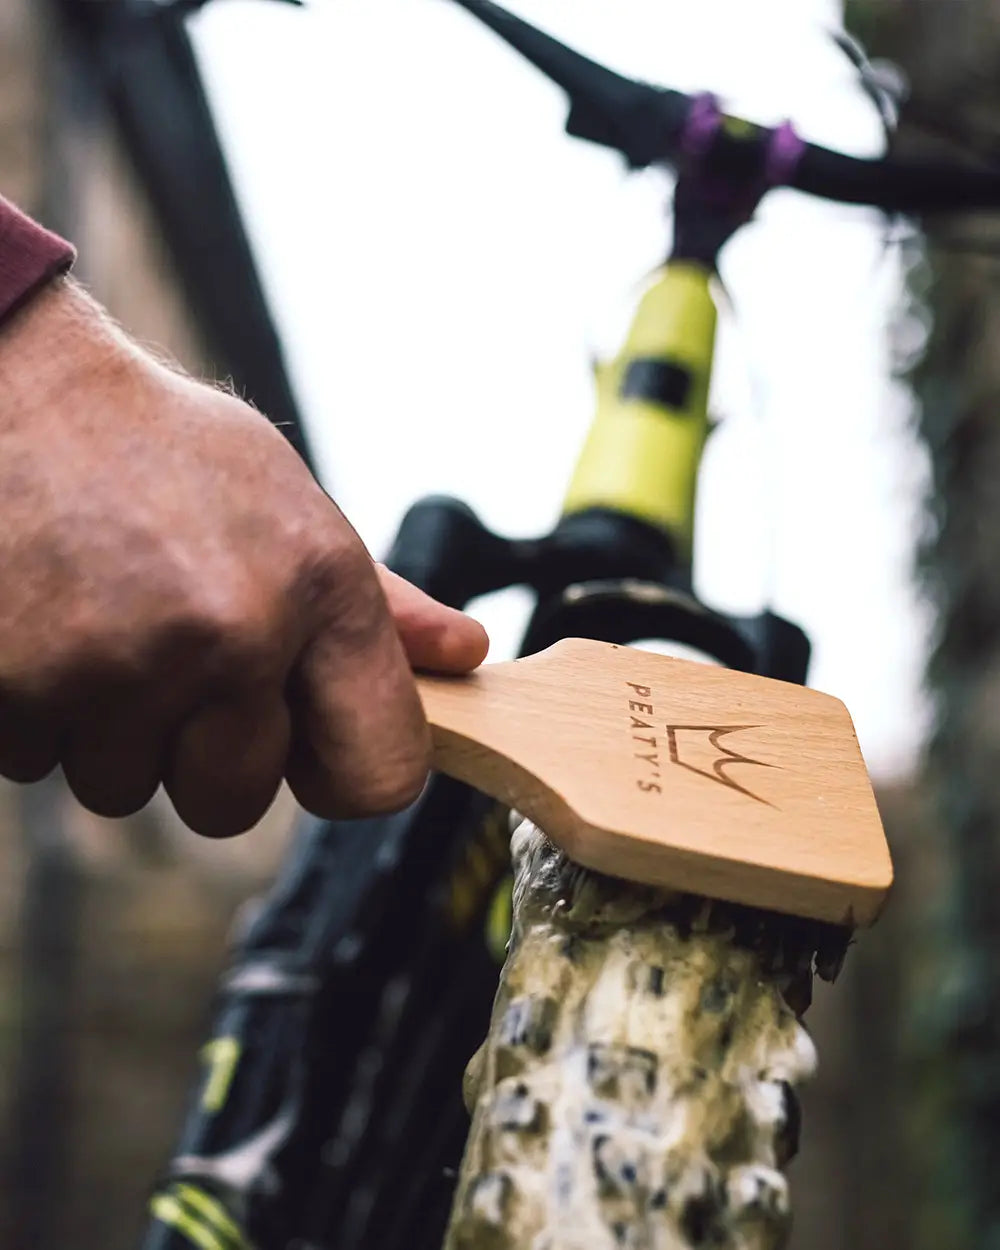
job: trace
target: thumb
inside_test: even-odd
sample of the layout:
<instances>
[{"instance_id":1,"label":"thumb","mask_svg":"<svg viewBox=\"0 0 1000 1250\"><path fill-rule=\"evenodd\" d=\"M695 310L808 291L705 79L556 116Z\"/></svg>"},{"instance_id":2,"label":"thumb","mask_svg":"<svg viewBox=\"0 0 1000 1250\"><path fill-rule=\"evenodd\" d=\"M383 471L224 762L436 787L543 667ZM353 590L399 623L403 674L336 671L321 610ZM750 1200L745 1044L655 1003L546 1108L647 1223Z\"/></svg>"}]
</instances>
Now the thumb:
<instances>
[{"instance_id":1,"label":"thumb","mask_svg":"<svg viewBox=\"0 0 1000 1250\"><path fill-rule=\"evenodd\" d=\"M489 639L482 625L467 614L439 603L409 582L379 564L376 570L404 649L413 668L452 673L464 673L476 668L485 659L489 645Z\"/></svg>"}]
</instances>

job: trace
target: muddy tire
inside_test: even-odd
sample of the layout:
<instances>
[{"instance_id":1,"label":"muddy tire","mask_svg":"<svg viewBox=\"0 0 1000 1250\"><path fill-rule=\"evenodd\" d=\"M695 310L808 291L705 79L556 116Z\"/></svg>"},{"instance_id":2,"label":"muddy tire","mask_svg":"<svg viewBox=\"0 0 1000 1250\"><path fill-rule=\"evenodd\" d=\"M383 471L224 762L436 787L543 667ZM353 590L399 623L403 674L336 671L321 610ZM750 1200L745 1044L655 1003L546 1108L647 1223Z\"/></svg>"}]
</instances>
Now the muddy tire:
<instances>
[{"instance_id":1,"label":"muddy tire","mask_svg":"<svg viewBox=\"0 0 1000 1250\"><path fill-rule=\"evenodd\" d=\"M796 1150L799 1117L794 1088L815 1070L814 1047L789 1000L804 1010L817 948L832 938L782 918L640 887L584 871L567 860L535 827L524 821L511 839L515 872L513 932L487 1039L469 1066L464 1094L473 1119L446 1241L446 1250L678 1250L689 1247L766 1250L784 1245L790 1225L790 1199L783 1169Z\"/></svg>"}]
</instances>

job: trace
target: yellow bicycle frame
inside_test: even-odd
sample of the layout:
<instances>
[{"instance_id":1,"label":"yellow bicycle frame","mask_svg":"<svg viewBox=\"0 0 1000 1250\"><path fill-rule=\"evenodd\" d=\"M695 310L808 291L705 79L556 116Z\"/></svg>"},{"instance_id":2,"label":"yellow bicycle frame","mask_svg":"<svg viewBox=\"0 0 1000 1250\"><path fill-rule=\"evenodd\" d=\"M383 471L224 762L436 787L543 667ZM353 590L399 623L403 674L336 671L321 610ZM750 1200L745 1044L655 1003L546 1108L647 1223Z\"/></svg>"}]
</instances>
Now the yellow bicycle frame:
<instances>
[{"instance_id":1,"label":"yellow bicycle frame","mask_svg":"<svg viewBox=\"0 0 1000 1250\"><path fill-rule=\"evenodd\" d=\"M716 328L716 310L709 288L710 270L689 261L668 261L642 297L622 349L613 360L598 367L598 409L578 461L564 504L564 516L597 507L626 513L666 531L674 541L679 559L689 564L693 545L695 500L699 465L709 429L707 406Z\"/></svg>"}]
</instances>

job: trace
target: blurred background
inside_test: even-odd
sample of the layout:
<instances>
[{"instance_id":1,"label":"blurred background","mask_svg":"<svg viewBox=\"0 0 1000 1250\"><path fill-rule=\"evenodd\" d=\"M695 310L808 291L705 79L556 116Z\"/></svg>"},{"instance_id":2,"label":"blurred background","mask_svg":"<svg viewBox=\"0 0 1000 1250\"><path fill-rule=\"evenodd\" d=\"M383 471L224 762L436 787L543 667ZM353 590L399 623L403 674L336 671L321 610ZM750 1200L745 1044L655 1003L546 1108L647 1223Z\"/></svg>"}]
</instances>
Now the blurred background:
<instances>
[{"instance_id":1,"label":"blurred background","mask_svg":"<svg viewBox=\"0 0 1000 1250\"><path fill-rule=\"evenodd\" d=\"M167 10L151 0L0 0L0 190L78 244L78 275L138 339L163 347L192 372L233 381L271 416L303 430L319 474L376 556L384 554L405 508L429 490L461 495L498 531L526 536L550 528L592 409L591 360L613 351L642 282L670 245L670 179L658 170L628 177L613 155L564 137L562 97L463 13L440 0L316 0L305 9L269 0L216 0L160 20L162 61L117 16ZM900 882L885 920L857 944L837 985L821 988L808 1020L820 1047L820 1078L806 1096L802 1155L792 1168L796 1250L1000 1246L1000 987L997 976L1000 821L1000 499L998 231L993 220L935 221L920 235L904 223L779 191L723 254L713 434L702 477L695 569L697 590L713 607L751 612L767 604L804 626L815 644L811 682L851 708L892 842ZM9 1246L128 1249L142 1228L144 1200L175 1135L233 913L274 876L294 815L283 797L259 831L230 844L195 840L160 803L123 824L88 817L55 781L0 793L0 1146L5 1164L0 1210ZM1000 12L986 0L850 0L699 0L523 0L508 7L624 73L687 90L712 89L732 111L769 125L790 117L803 137L862 156L885 150L885 125L835 34L845 27L906 75L899 144L1000 156ZM518 591L473 606L493 635L492 660L513 654L530 605ZM232 181L219 187L186 140L210 116ZM238 230L208 238L199 227L199 197L227 194ZM142 158L154 133L164 162Z\"/></svg>"}]
</instances>

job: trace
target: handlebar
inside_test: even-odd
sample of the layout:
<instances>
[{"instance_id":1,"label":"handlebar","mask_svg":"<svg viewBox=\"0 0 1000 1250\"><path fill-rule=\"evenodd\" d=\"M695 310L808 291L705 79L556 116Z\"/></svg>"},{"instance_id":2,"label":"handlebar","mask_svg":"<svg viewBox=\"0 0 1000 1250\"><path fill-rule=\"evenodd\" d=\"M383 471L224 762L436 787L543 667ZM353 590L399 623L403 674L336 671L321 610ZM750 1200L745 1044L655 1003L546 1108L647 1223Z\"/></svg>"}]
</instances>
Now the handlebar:
<instances>
[{"instance_id":1,"label":"handlebar","mask_svg":"<svg viewBox=\"0 0 1000 1250\"><path fill-rule=\"evenodd\" d=\"M1000 170L976 168L952 162L919 160L891 155L875 161L852 157L812 144L806 144L796 170L787 185L816 196L843 203L872 205L892 211L913 213L1000 207Z\"/></svg>"},{"instance_id":2,"label":"handlebar","mask_svg":"<svg viewBox=\"0 0 1000 1250\"><path fill-rule=\"evenodd\" d=\"M764 183L765 190L784 185L830 201L879 207L891 212L918 213L1000 207L1000 168L974 167L955 162L906 158L891 154L879 159L855 158L800 139L788 123L773 130L724 115L711 95L692 95L631 80L586 57L489 0L453 0L510 45L567 93L571 105L566 125L568 134L618 150L634 170L659 163L675 168L700 157L724 186Z\"/></svg>"}]
</instances>

